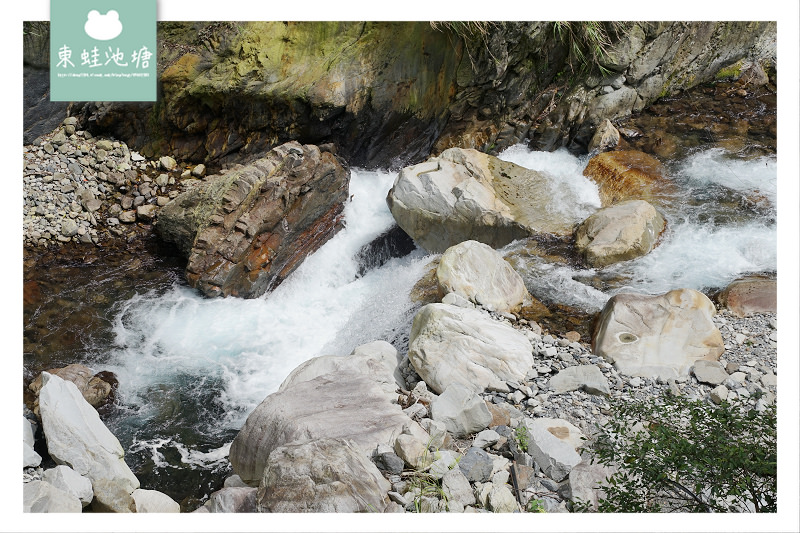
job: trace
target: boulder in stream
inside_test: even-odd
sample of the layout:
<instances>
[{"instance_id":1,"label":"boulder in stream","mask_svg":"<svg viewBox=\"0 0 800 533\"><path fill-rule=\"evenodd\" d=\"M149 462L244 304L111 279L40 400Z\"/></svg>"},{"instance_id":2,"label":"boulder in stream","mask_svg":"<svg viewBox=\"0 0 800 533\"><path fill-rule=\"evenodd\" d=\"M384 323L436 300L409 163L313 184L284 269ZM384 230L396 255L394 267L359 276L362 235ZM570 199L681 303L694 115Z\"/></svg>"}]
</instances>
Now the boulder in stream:
<instances>
[{"instance_id":1,"label":"boulder in stream","mask_svg":"<svg viewBox=\"0 0 800 533\"><path fill-rule=\"evenodd\" d=\"M341 216L348 193L349 172L332 153L322 151L316 146L290 142L275 148L262 158L222 175L210 177L180 195L161 209L156 228L162 239L174 243L187 258L186 277L188 283L208 296L237 296L247 298L257 297L274 288L296 268L306 256L316 250L341 228Z\"/></svg>"},{"instance_id":2,"label":"boulder in stream","mask_svg":"<svg viewBox=\"0 0 800 533\"><path fill-rule=\"evenodd\" d=\"M643 152L631 150L624 150L599 153L591 159L584 170L583 175L591 179L598 185L601 202L604 207L626 200L641 199L653 203L660 204L659 199L671 189L671 183L664 178L664 169L660 162L655 158Z\"/></svg>"},{"instance_id":3,"label":"boulder in stream","mask_svg":"<svg viewBox=\"0 0 800 533\"><path fill-rule=\"evenodd\" d=\"M635 258L648 254L655 246L658 238L666 225L665 220L652 205L643 200L629 200L599 210L587 218L575 231L575 246L592 268L601 268L610 264Z\"/></svg>"},{"instance_id":4,"label":"boulder in stream","mask_svg":"<svg viewBox=\"0 0 800 533\"><path fill-rule=\"evenodd\" d=\"M521 277L503 257L500 253L487 245L471 239L448 248L442 256L436 271L440 294L444 295L455 293L474 303L482 306L490 311L505 312L517 312L523 304L531 298Z\"/></svg>"},{"instance_id":5,"label":"boulder in stream","mask_svg":"<svg viewBox=\"0 0 800 533\"><path fill-rule=\"evenodd\" d=\"M549 209L550 199L558 195L563 203L569 203L571 199L562 197L569 194L555 178L545 173L531 170L472 149L451 148L422 163L402 169L387 197L387 202L398 225L422 247L431 252L442 252L451 246L467 240L476 240L498 249L514 240L537 234L564 236L570 235L576 220L565 214Z\"/></svg>"}]
</instances>

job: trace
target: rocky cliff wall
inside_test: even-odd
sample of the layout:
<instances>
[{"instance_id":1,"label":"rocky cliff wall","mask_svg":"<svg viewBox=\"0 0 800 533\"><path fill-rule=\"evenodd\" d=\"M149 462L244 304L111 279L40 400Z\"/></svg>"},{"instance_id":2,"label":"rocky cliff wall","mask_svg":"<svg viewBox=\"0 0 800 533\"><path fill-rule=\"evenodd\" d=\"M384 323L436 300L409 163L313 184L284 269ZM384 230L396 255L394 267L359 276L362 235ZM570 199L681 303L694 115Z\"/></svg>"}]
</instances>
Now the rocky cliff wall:
<instances>
[{"instance_id":1,"label":"rocky cliff wall","mask_svg":"<svg viewBox=\"0 0 800 533\"><path fill-rule=\"evenodd\" d=\"M473 26L455 23L433 25L426 22L273 22L159 23L159 100L155 103L81 103L83 126L94 132L114 136L150 156L171 154L180 159L209 162L254 157L287 140L318 144L332 143L352 165L368 167L402 166L456 145L494 152L517 142L528 142L536 149L550 150L563 146L583 150L600 120L620 118L642 109L662 96L710 81L749 60L776 66L776 22L632 22L609 32L610 42L601 58L584 68L576 59L575 48L593 46L563 32L553 22L505 22Z\"/></svg>"}]
</instances>

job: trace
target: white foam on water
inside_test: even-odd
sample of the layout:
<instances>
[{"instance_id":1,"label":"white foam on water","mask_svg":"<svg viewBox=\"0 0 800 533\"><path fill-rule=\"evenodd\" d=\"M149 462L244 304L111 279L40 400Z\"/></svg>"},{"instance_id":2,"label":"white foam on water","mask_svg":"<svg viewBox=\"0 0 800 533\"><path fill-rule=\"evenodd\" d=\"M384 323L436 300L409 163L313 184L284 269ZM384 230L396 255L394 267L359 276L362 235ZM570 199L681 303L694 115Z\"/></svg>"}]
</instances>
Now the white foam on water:
<instances>
[{"instance_id":1,"label":"white foam on water","mask_svg":"<svg viewBox=\"0 0 800 533\"><path fill-rule=\"evenodd\" d=\"M742 225L717 227L686 222L670 229L661 245L648 254L638 259L609 266L605 271L631 276L631 282L628 286L613 292L631 291L652 294L660 294L676 288L692 288L697 290L722 288L741 275L775 270L777 263L777 233L774 226L754 221Z\"/></svg>"},{"instance_id":2,"label":"white foam on water","mask_svg":"<svg viewBox=\"0 0 800 533\"><path fill-rule=\"evenodd\" d=\"M728 153L722 149L715 148L698 152L688 157L678 168L678 174L693 181L698 185L713 183L744 193L751 193L763 195L775 205L777 200L777 158L773 156L767 156L746 160L732 159Z\"/></svg>"},{"instance_id":3,"label":"white foam on water","mask_svg":"<svg viewBox=\"0 0 800 533\"><path fill-rule=\"evenodd\" d=\"M561 214L570 219L579 221L586 218L601 206L598 188L596 184L582 174L587 161L586 157L576 157L563 148L552 152L544 152L532 151L523 145L515 145L498 154L498 158L529 169L547 173L555 178L554 189L549 192L549 201L546 207L552 212Z\"/></svg>"},{"instance_id":4,"label":"white foam on water","mask_svg":"<svg viewBox=\"0 0 800 533\"><path fill-rule=\"evenodd\" d=\"M239 429L248 413L269 394L275 391L286 376L303 361L318 355L346 328L357 328L362 339L376 340L384 327L406 311L409 304L403 299L420 275L426 262L419 254L392 261L360 278L356 276L358 265L355 257L360 248L391 227L394 222L384 200L395 176L387 172L368 172L352 171L350 187L351 200L345 207L345 228L307 259L272 293L257 299L222 298L210 299L183 285L177 285L163 294L150 293L135 297L121 305L114 327L117 349L110 369L118 374L121 398L127 402L140 403L145 411L147 389L154 384L178 385L182 376L191 376L195 387L215 387L221 390L215 399L224 414L216 423L227 429ZM357 322L351 321L354 315L365 317ZM347 355L347 351L333 355Z\"/></svg>"},{"instance_id":5,"label":"white foam on water","mask_svg":"<svg viewBox=\"0 0 800 533\"><path fill-rule=\"evenodd\" d=\"M226 463L230 451L231 443L229 442L218 448L205 452L201 452L190 449L180 443L174 443L175 448L177 449L181 457L181 462L193 468L209 468L218 465L222 466Z\"/></svg>"}]
</instances>

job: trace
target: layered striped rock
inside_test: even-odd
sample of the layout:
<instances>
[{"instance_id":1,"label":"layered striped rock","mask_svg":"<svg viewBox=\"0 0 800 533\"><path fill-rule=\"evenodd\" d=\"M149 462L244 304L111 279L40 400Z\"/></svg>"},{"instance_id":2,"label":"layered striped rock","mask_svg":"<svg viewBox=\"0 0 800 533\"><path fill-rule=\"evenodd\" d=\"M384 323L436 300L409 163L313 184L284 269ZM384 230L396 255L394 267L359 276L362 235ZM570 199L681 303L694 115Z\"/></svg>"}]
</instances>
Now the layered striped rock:
<instances>
[{"instance_id":1,"label":"layered striped rock","mask_svg":"<svg viewBox=\"0 0 800 533\"><path fill-rule=\"evenodd\" d=\"M248 165L222 175L208 178L199 185L180 195L161 209L156 228L162 239L174 243L187 258L186 277L189 284L209 296L238 296L248 298L257 297L274 288L296 268L306 256L321 246L341 228L341 216L348 193L349 173L331 152L323 152L316 146L289 142L273 149L264 157Z\"/></svg>"},{"instance_id":2,"label":"layered striped rock","mask_svg":"<svg viewBox=\"0 0 800 533\"><path fill-rule=\"evenodd\" d=\"M665 193L670 192L671 184L664 176L664 170L660 162L653 157L643 152L629 150L627 151L615 151L600 153L591 159L584 170L583 174L598 184L600 197L603 207L627 200L642 199L659 206Z\"/></svg>"}]
</instances>

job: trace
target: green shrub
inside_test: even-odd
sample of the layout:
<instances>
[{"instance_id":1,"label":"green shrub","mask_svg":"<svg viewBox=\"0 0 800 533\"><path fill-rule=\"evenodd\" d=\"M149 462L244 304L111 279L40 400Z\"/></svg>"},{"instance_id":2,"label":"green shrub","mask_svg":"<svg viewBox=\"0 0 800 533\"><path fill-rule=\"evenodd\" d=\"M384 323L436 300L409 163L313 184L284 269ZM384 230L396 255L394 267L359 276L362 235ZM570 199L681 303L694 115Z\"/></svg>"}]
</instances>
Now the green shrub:
<instances>
[{"instance_id":1,"label":"green shrub","mask_svg":"<svg viewBox=\"0 0 800 533\"><path fill-rule=\"evenodd\" d=\"M606 494L599 499L598 512L777 512L777 428L776 407L773 403L761 412L744 402L723 402L717 406L701 401L665 395L658 398L619 404L613 407L608 422L602 426L591 450L592 461L618 468L600 487ZM585 502L575 502L574 509L581 511L591 510Z\"/></svg>"}]
</instances>

